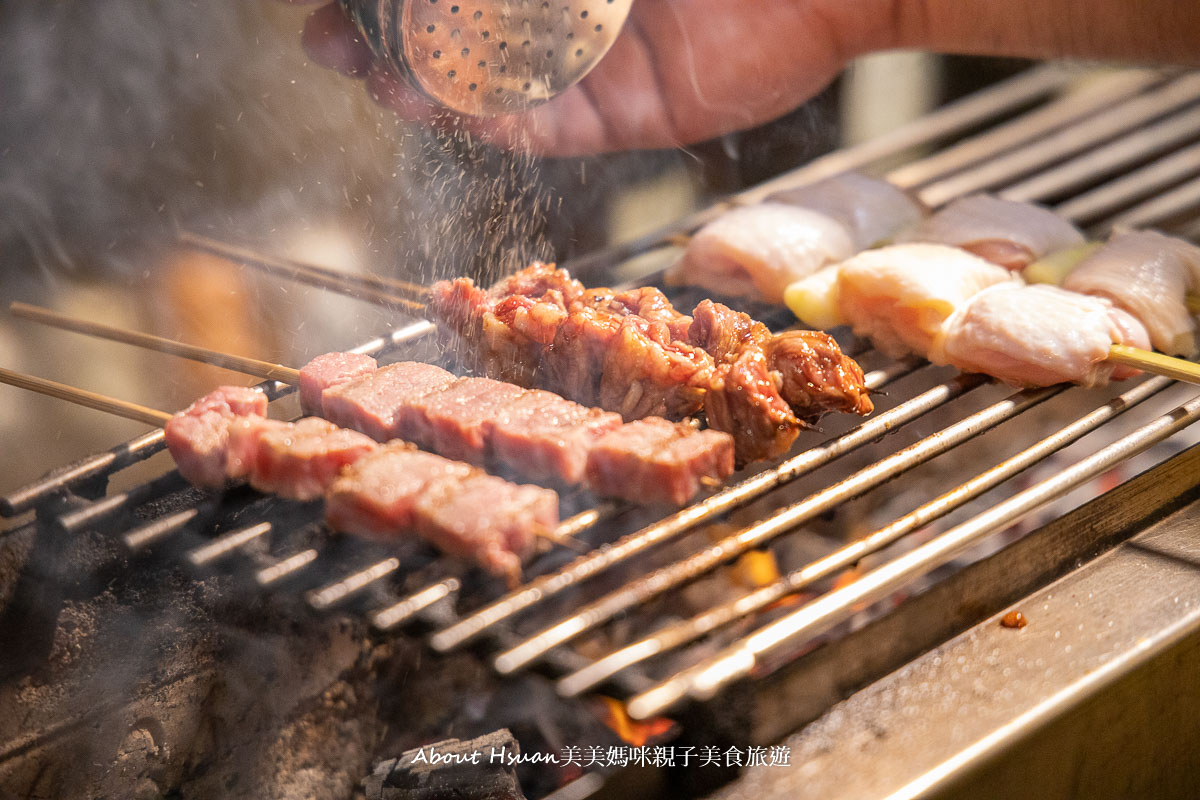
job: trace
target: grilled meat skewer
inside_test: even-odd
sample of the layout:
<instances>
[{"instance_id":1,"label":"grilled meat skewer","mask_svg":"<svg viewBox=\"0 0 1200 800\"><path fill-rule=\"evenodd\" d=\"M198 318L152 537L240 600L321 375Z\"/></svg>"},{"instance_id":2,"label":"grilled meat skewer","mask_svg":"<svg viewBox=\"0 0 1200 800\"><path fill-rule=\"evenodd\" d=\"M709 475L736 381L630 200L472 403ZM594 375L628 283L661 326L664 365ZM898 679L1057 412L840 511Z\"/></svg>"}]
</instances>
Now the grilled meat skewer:
<instances>
[{"instance_id":1,"label":"grilled meat skewer","mask_svg":"<svg viewBox=\"0 0 1200 800\"><path fill-rule=\"evenodd\" d=\"M738 463L779 456L789 448L806 422L832 410L866 414L873 410L857 363L843 354L829 335L815 331L793 331L775 335L743 314L708 300L699 305L693 317L679 313L661 292L650 287L617 292L608 288L587 289L563 270L538 262L484 291L467 278L440 282L432 288L428 312L450 337L449 349L461 354L471 369L525 386L541 386L576 401L619 413L627 420L653 415L677 418L706 410L710 427L733 434Z\"/></svg>"}]
</instances>

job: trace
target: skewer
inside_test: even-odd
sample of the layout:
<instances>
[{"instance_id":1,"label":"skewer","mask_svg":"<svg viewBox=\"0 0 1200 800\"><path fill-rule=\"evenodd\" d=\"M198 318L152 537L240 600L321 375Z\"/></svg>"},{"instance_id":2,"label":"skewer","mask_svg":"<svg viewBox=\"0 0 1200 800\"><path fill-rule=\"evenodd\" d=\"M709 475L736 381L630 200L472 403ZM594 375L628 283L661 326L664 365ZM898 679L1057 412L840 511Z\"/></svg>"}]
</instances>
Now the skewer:
<instances>
[{"instance_id":1,"label":"skewer","mask_svg":"<svg viewBox=\"0 0 1200 800\"><path fill-rule=\"evenodd\" d=\"M182 231L177 235L180 243L272 274L285 276L361 300L388 307L397 306L420 312L424 311L426 304L403 295L423 297L429 294L429 287L409 282L375 276L354 275L289 259L283 259L186 231Z\"/></svg>"},{"instance_id":2,"label":"skewer","mask_svg":"<svg viewBox=\"0 0 1200 800\"><path fill-rule=\"evenodd\" d=\"M198 361L237 370L251 375L294 385L299 384L299 370L281 365L232 355L122 328L81 320L47 309L14 301L9 308L16 315L53 326L136 345ZM1122 345L1113 345L1108 356L1109 361L1138 368L1145 372L1200 385L1200 364L1158 353Z\"/></svg>"},{"instance_id":3,"label":"skewer","mask_svg":"<svg viewBox=\"0 0 1200 800\"><path fill-rule=\"evenodd\" d=\"M1186 360L1123 345L1113 345L1109 352L1108 361L1138 368L1146 372L1194 384L1200 384L1200 365Z\"/></svg>"},{"instance_id":4,"label":"skewer","mask_svg":"<svg viewBox=\"0 0 1200 800\"><path fill-rule=\"evenodd\" d=\"M45 308L17 301L10 304L10 311L13 315L45 324L50 326L133 345L186 358L291 385L299 384L300 377L299 370L279 364L217 351L133 330L81 319Z\"/></svg>"},{"instance_id":5,"label":"skewer","mask_svg":"<svg viewBox=\"0 0 1200 800\"><path fill-rule=\"evenodd\" d=\"M155 426L162 427L173 415L161 411L49 380L6 369L0 367L0 382L78 404L84 406Z\"/></svg>"},{"instance_id":6,"label":"skewer","mask_svg":"<svg viewBox=\"0 0 1200 800\"><path fill-rule=\"evenodd\" d=\"M166 412L64 384L0 367L0 382L126 418L161 427L175 416ZM532 532L540 539L553 545L560 545L582 552L590 552L591 548L573 535L572 521L556 530L537 529Z\"/></svg>"}]
</instances>

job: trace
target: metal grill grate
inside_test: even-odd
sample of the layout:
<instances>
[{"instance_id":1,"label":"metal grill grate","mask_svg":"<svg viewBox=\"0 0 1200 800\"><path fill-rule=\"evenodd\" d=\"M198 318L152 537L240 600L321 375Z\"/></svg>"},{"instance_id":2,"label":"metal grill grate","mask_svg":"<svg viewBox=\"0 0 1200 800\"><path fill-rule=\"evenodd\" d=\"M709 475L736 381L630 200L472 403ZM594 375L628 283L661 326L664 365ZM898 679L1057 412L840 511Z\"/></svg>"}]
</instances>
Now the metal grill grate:
<instances>
[{"instance_id":1,"label":"metal grill grate","mask_svg":"<svg viewBox=\"0 0 1200 800\"><path fill-rule=\"evenodd\" d=\"M983 377L958 375L911 360L890 363L867 351L868 386L890 392L885 409L851 429L802 442L783 463L745 475L694 505L658 519L613 503L590 508L576 496L577 512L559 529L596 546L581 556L559 548L533 563L529 582L497 599L470 574L419 556L325 535L314 510L236 490L215 498L185 488L176 472L124 493L104 496L104 477L163 449L162 433L152 432L0 498L0 512L9 517L37 508L39 522L66 534L104 526L119 528L130 551L172 547L194 568L243 570L258 588L299 591L318 612L356 603L381 632L415 622L434 627L428 642L437 652L477 644L502 674L545 662L558 675L561 694L571 696L603 687L629 697L628 710L636 719L656 716L794 656L874 603L929 575L964 551L1193 423L1200 415L1200 400L1174 397L1182 388L1164 379L1146 379L1112 397L1064 386L1006 394ZM1064 216L1101 234L1115 225L1162 225L1194 237L1200 228L1200 75L1137 70L1095 74L1049 66L1035 69L862 146L836 152L648 237L564 265L583 277L629 273L633 258L644 272L677 256L677 240L730 205L757 201L778 190L910 153L910 161L886 176L933 206L975 190L1051 204ZM876 506L905 504L883 487L910 471L922 489L903 514L844 543L804 531L805 526L859 498ZM726 582L710 597L680 597L755 550L778 546L783 574L748 590ZM1070 467L997 500L987 493L1072 445ZM400 354L435 328L418 320L355 349L373 355ZM1044 430L1009 431L1043 404L1069 420ZM925 475L928 464L961 446L968 456L942 492L946 474ZM882 560L851 582L832 586L831 581L872 556ZM953 527L918 542L908 541L944 517ZM1137 405L1137 417L1118 430L1114 420ZM1079 441L1101 428L1113 431L1104 442ZM291 390L280 383L263 384L271 398Z\"/></svg>"}]
</instances>

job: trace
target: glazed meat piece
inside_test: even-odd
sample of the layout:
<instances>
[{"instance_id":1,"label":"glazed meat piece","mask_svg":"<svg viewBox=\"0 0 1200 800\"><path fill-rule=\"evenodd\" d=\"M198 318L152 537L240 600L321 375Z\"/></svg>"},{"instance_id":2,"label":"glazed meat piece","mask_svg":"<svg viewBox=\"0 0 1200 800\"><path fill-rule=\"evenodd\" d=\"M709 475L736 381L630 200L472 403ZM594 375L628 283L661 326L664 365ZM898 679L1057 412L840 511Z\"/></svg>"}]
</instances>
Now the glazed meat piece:
<instances>
[{"instance_id":1,"label":"glazed meat piece","mask_svg":"<svg viewBox=\"0 0 1200 800\"><path fill-rule=\"evenodd\" d=\"M479 289L469 278L438 282L432 287L428 313L439 323L445 347L467 368L493 378L528 386L535 384L543 348L550 345L567 314L568 304L582 296L584 288L564 271L539 262L499 282L489 290Z\"/></svg>"},{"instance_id":2,"label":"glazed meat piece","mask_svg":"<svg viewBox=\"0 0 1200 800\"><path fill-rule=\"evenodd\" d=\"M893 357L912 352L936 360L943 324L947 317L976 293L994 284L1018 280L1007 270L955 247L933 244L903 244L867 251L841 264L838 273L837 293L841 312L857 334L869 337L880 350Z\"/></svg>"},{"instance_id":3,"label":"glazed meat piece","mask_svg":"<svg viewBox=\"0 0 1200 800\"><path fill-rule=\"evenodd\" d=\"M1070 381L1087 386L1102 385L1112 377L1126 377L1130 371L1114 374L1113 366L1106 361L1111 345L1120 344L1143 348L1149 346L1148 336L1135 319L1106 300L1044 285L1000 284L981 291L947 320L944 341L944 361L966 371L983 372L1020 387L1043 386Z\"/></svg>"},{"instance_id":4,"label":"glazed meat piece","mask_svg":"<svg viewBox=\"0 0 1200 800\"><path fill-rule=\"evenodd\" d=\"M686 340L692 319L678 311L662 291L654 287L637 287L619 292L604 288L587 290L582 299L572 304L572 308L587 306L609 311L621 316L637 316L653 323L661 323L667 326L672 341Z\"/></svg>"},{"instance_id":5,"label":"glazed meat piece","mask_svg":"<svg viewBox=\"0 0 1200 800\"><path fill-rule=\"evenodd\" d=\"M238 457L230 461L230 477L244 478L249 484L260 491L299 501L307 501L320 498L342 469L376 448L378 443L361 433L342 428L326 420L314 417L306 417L294 423L277 423L261 424L256 420L239 420L230 426L230 452Z\"/></svg>"},{"instance_id":6,"label":"glazed meat piece","mask_svg":"<svg viewBox=\"0 0 1200 800\"><path fill-rule=\"evenodd\" d=\"M688 341L705 350L718 362L731 362L748 346L761 346L773 336L766 326L743 313L735 311L727 306L708 300L704 300L695 307L692 323L688 332Z\"/></svg>"},{"instance_id":7,"label":"glazed meat piece","mask_svg":"<svg viewBox=\"0 0 1200 800\"><path fill-rule=\"evenodd\" d=\"M1187 295L1200 289L1200 248L1183 240L1150 231L1116 233L1104 246L1080 263L1064 280L1063 287L1069 290L1107 298L1139 319L1145 326L1155 348L1167 354L1191 357L1197 354L1194 319L1187 305Z\"/></svg>"},{"instance_id":8,"label":"glazed meat piece","mask_svg":"<svg viewBox=\"0 0 1200 800\"><path fill-rule=\"evenodd\" d=\"M845 355L832 337L821 331L793 330L773 335L764 346L768 367L778 378L780 395L801 419L812 419L828 411L837 411L865 416L875 410L864 382L864 374L856 361Z\"/></svg>"},{"instance_id":9,"label":"glazed meat piece","mask_svg":"<svg viewBox=\"0 0 1200 800\"><path fill-rule=\"evenodd\" d=\"M404 415L412 422L407 426L409 439L448 458L464 460L477 465L484 465L489 453L485 425L527 392L512 384L485 378L463 378L441 388L429 392L417 399L405 403Z\"/></svg>"},{"instance_id":10,"label":"glazed meat piece","mask_svg":"<svg viewBox=\"0 0 1200 800\"><path fill-rule=\"evenodd\" d=\"M686 423L673 423L660 419L646 419L625 424L601 437L589 452L586 471L588 487L599 494L628 497L632 491L637 493L639 502L659 502L683 506L699 491L705 478L722 481L732 474L734 467L734 445L730 435L711 430L701 431Z\"/></svg>"},{"instance_id":11,"label":"glazed meat piece","mask_svg":"<svg viewBox=\"0 0 1200 800\"><path fill-rule=\"evenodd\" d=\"M246 387L223 386L199 399L166 423L164 432L166 444L182 476L195 486L218 489L226 484L226 461L229 423L240 417L265 416L268 400L262 392Z\"/></svg>"},{"instance_id":12,"label":"glazed meat piece","mask_svg":"<svg viewBox=\"0 0 1200 800\"><path fill-rule=\"evenodd\" d=\"M745 351L731 364L723 365L705 399L705 412L709 427L730 434L736 443L736 460L739 465L780 456L788 451L803 427L802 423L779 393L778 385L769 368L765 355L761 349L751 348Z\"/></svg>"},{"instance_id":13,"label":"glazed meat piece","mask_svg":"<svg viewBox=\"0 0 1200 800\"><path fill-rule=\"evenodd\" d=\"M333 529L369 538L383 540L395 539L412 531L417 524L414 509L416 501L429 485L450 479L462 479L475 472L469 465L417 450L411 444L396 441L381 446L349 466L332 482L326 495L325 518Z\"/></svg>"},{"instance_id":14,"label":"glazed meat piece","mask_svg":"<svg viewBox=\"0 0 1200 800\"><path fill-rule=\"evenodd\" d=\"M732 209L701 228L690 240L682 258L668 273L668 279L676 283L699 286L729 296L757 297L769 302L780 303L787 285L829 264L847 259L858 250L850 233L842 223L819 212L773 201Z\"/></svg>"},{"instance_id":15,"label":"glazed meat piece","mask_svg":"<svg viewBox=\"0 0 1200 800\"><path fill-rule=\"evenodd\" d=\"M812 419L830 410L867 415L874 409L863 382L864 376L858 364L842 352L834 339L821 331L786 331L775 334L747 315L706 299L696 307L690 334L692 341L712 354L719 363L737 361L748 348L759 348L765 357L767 370L778 394L798 417ZM743 370L753 370L754 366L746 362ZM719 418L724 419L725 413L718 412ZM745 381L736 379L736 386Z\"/></svg>"},{"instance_id":16,"label":"glazed meat piece","mask_svg":"<svg viewBox=\"0 0 1200 800\"><path fill-rule=\"evenodd\" d=\"M457 380L454 375L436 366L417 362L398 362L384 367L326 391L321 399L325 417L335 423L364 433L378 441L409 437L414 422L406 415L407 406L428 393L444 387Z\"/></svg>"},{"instance_id":17,"label":"glazed meat piece","mask_svg":"<svg viewBox=\"0 0 1200 800\"><path fill-rule=\"evenodd\" d=\"M704 350L682 342L671 341L668 327L661 323L652 323L634 315L623 319L605 354L598 395L594 402L599 407L619 413L628 421L652 415L676 418L692 414L700 408L713 373L713 360Z\"/></svg>"},{"instance_id":18,"label":"glazed meat piece","mask_svg":"<svg viewBox=\"0 0 1200 800\"><path fill-rule=\"evenodd\" d=\"M779 192L768 197L766 201L799 206L821 213L842 223L851 234L856 250L863 250L887 242L901 232L919 223L925 214L925 208L905 192L888 182L853 172L846 172L808 185Z\"/></svg>"},{"instance_id":19,"label":"glazed meat piece","mask_svg":"<svg viewBox=\"0 0 1200 800\"><path fill-rule=\"evenodd\" d=\"M476 472L464 478L453 477L437 480L426 486L413 504L418 534L444 552L474 561L491 573L506 576L512 586L519 581L521 563L533 550L538 532L551 532L559 523L557 495L553 491L533 486L513 484L482 472Z\"/></svg>"},{"instance_id":20,"label":"glazed meat piece","mask_svg":"<svg viewBox=\"0 0 1200 800\"><path fill-rule=\"evenodd\" d=\"M376 359L366 355L344 352L332 352L315 357L300 370L300 399L302 412L307 415L323 416L322 395L328 390L344 384L375 371L377 367Z\"/></svg>"},{"instance_id":21,"label":"glazed meat piece","mask_svg":"<svg viewBox=\"0 0 1200 800\"><path fill-rule=\"evenodd\" d=\"M552 345L544 351L542 358L541 385L577 402L592 405L599 404L600 386L607 354L612 348L622 324L622 317L597 307L580 307L571 313L559 327Z\"/></svg>"},{"instance_id":22,"label":"glazed meat piece","mask_svg":"<svg viewBox=\"0 0 1200 800\"><path fill-rule=\"evenodd\" d=\"M503 468L530 480L571 486L583 483L588 454L597 438L622 424L621 415L579 405L549 392L533 390L511 404L488 423L488 437L494 461Z\"/></svg>"},{"instance_id":23,"label":"glazed meat piece","mask_svg":"<svg viewBox=\"0 0 1200 800\"><path fill-rule=\"evenodd\" d=\"M1084 244L1084 237L1076 227L1047 208L1029 203L1005 200L993 196L979 194L955 200L931 216L909 234L903 237L903 241L936 243L959 247L1010 270L1019 271L1038 259L1051 253Z\"/></svg>"}]
</instances>

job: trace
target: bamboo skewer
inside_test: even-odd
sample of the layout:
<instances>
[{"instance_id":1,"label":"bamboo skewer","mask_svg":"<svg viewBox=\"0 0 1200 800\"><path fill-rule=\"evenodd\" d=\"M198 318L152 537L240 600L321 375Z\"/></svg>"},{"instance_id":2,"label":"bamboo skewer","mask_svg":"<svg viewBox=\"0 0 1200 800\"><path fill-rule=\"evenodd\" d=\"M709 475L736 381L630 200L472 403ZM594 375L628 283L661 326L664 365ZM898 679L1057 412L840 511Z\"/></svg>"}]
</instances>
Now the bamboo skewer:
<instances>
[{"instance_id":1,"label":"bamboo skewer","mask_svg":"<svg viewBox=\"0 0 1200 800\"><path fill-rule=\"evenodd\" d=\"M1113 345L1109 352L1108 361L1141 369L1142 371L1194 384L1200 384L1200 364L1182 359L1123 345Z\"/></svg>"},{"instance_id":2,"label":"bamboo skewer","mask_svg":"<svg viewBox=\"0 0 1200 800\"><path fill-rule=\"evenodd\" d=\"M97 410L162 428L174 415L167 412L79 388L0 367L0 382ZM564 521L562 531L539 529L533 531L537 538L552 545L564 546L579 552L589 552L592 548L571 534L573 519Z\"/></svg>"},{"instance_id":3,"label":"bamboo skewer","mask_svg":"<svg viewBox=\"0 0 1200 800\"><path fill-rule=\"evenodd\" d=\"M0 382L112 414L158 427L162 426L173 416L168 413L97 393L92 392L49 380L6 369L0 367Z\"/></svg>"},{"instance_id":4,"label":"bamboo skewer","mask_svg":"<svg viewBox=\"0 0 1200 800\"><path fill-rule=\"evenodd\" d=\"M299 371L286 366L228 354L130 330L82 320L29 304L14 302L10 307L14 314L49 325L104 338L112 339L206 363L233 369L250 375L294 385L299 383ZM1121 345L1113 345L1108 356L1109 361L1138 368L1145 372L1200 385L1200 364L1150 351Z\"/></svg>"},{"instance_id":5,"label":"bamboo skewer","mask_svg":"<svg viewBox=\"0 0 1200 800\"><path fill-rule=\"evenodd\" d=\"M76 318L53 310L20 302L13 302L10 306L10 312L16 316L42 323L50 326L133 345L225 368L266 379L292 385L298 384L300 377L299 370L279 364L217 351L146 333Z\"/></svg>"},{"instance_id":6,"label":"bamboo skewer","mask_svg":"<svg viewBox=\"0 0 1200 800\"><path fill-rule=\"evenodd\" d=\"M405 281L374 276L361 276L272 256L183 230L177 235L180 243L272 274L285 276L358 299L387 307L400 307L423 313L426 304L402 295L425 297L429 292L429 287Z\"/></svg>"}]
</instances>

